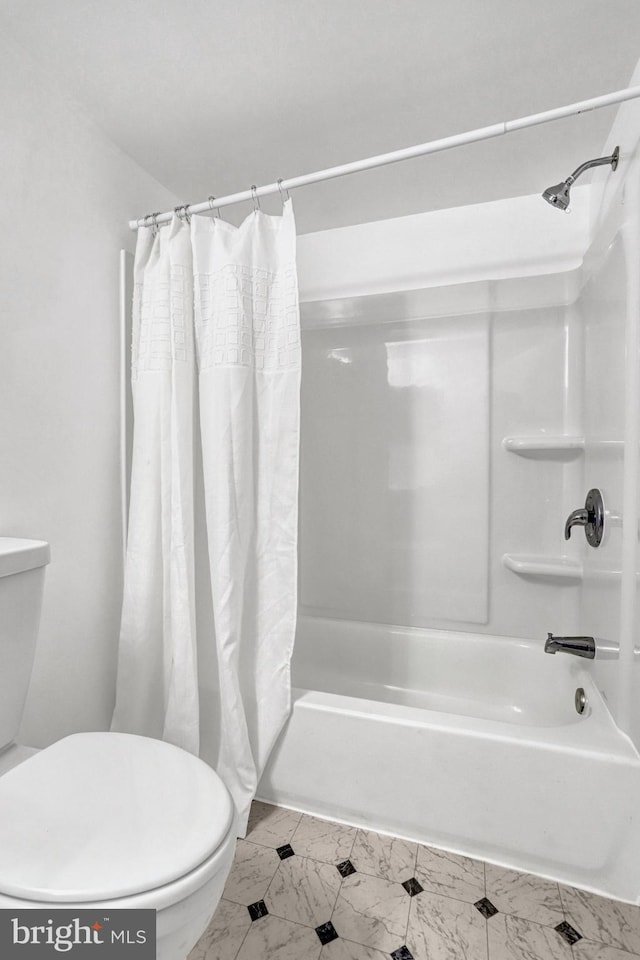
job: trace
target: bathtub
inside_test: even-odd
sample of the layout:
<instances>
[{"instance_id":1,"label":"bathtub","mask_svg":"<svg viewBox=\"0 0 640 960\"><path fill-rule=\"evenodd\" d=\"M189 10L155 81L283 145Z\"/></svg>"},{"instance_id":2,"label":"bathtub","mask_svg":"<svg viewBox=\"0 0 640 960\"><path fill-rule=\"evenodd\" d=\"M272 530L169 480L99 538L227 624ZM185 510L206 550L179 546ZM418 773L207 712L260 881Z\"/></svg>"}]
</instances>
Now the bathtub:
<instances>
[{"instance_id":1,"label":"bathtub","mask_svg":"<svg viewBox=\"0 0 640 960\"><path fill-rule=\"evenodd\" d=\"M632 903L640 903L640 757L629 739L617 728L591 676L589 661L565 654L545 655L540 641L300 617L292 669L292 713L259 784L259 799L364 828L391 834L541 876ZM576 712L575 691L582 687L588 700L583 715Z\"/></svg>"}]
</instances>

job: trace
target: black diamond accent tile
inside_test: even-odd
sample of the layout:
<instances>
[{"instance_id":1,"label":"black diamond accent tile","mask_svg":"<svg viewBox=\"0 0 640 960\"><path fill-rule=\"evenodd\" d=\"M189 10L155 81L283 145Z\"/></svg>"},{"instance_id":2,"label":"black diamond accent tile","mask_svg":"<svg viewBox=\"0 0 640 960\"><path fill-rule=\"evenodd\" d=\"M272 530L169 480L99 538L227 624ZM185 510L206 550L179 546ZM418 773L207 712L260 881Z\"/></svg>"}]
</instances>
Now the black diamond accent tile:
<instances>
[{"instance_id":1,"label":"black diamond accent tile","mask_svg":"<svg viewBox=\"0 0 640 960\"><path fill-rule=\"evenodd\" d=\"M286 844L275 849L280 859L283 860L287 858L295 855L295 851L292 848L290 844Z\"/></svg>"},{"instance_id":2,"label":"black diamond accent tile","mask_svg":"<svg viewBox=\"0 0 640 960\"><path fill-rule=\"evenodd\" d=\"M248 910L252 921L255 921L268 914L268 910L263 899L248 906Z\"/></svg>"},{"instance_id":3,"label":"black diamond accent tile","mask_svg":"<svg viewBox=\"0 0 640 960\"><path fill-rule=\"evenodd\" d=\"M475 906L485 919L489 919L499 912L497 908L487 898L483 898L473 904Z\"/></svg>"},{"instance_id":4,"label":"black diamond accent tile","mask_svg":"<svg viewBox=\"0 0 640 960\"><path fill-rule=\"evenodd\" d=\"M397 949L390 954L392 960L413 960L413 956L406 945L403 945Z\"/></svg>"},{"instance_id":5,"label":"black diamond accent tile","mask_svg":"<svg viewBox=\"0 0 640 960\"><path fill-rule=\"evenodd\" d=\"M401 884L407 893L412 897L420 893L424 889L419 882L414 876Z\"/></svg>"},{"instance_id":6,"label":"black diamond accent tile","mask_svg":"<svg viewBox=\"0 0 640 960\"><path fill-rule=\"evenodd\" d=\"M328 943L338 938L339 936L332 923L329 921L315 928L315 931L323 945Z\"/></svg>"},{"instance_id":7,"label":"black diamond accent tile","mask_svg":"<svg viewBox=\"0 0 640 960\"><path fill-rule=\"evenodd\" d=\"M563 921L554 928L570 945L577 943L583 936L567 922Z\"/></svg>"},{"instance_id":8,"label":"black diamond accent tile","mask_svg":"<svg viewBox=\"0 0 640 960\"><path fill-rule=\"evenodd\" d=\"M348 859L336 865L338 870L343 878L344 878L356 872L356 869L353 865Z\"/></svg>"}]
</instances>

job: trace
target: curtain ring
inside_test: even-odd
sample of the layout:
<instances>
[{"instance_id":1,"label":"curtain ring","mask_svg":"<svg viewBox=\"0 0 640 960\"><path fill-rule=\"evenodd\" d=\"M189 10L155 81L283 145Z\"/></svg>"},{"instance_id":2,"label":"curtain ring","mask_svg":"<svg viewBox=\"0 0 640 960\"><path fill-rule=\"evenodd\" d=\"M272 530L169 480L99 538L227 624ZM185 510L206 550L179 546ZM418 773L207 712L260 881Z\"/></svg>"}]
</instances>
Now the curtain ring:
<instances>
[{"instance_id":1,"label":"curtain ring","mask_svg":"<svg viewBox=\"0 0 640 960\"><path fill-rule=\"evenodd\" d=\"M285 202L282 185L283 183L283 178L279 178L277 181L278 189L283 203ZM289 200L290 196L288 189L285 188L286 195L286 199Z\"/></svg>"},{"instance_id":2,"label":"curtain ring","mask_svg":"<svg viewBox=\"0 0 640 960\"><path fill-rule=\"evenodd\" d=\"M209 208L216 211L216 216L222 220L219 207L214 206L215 196L211 195L208 198Z\"/></svg>"},{"instance_id":3,"label":"curtain ring","mask_svg":"<svg viewBox=\"0 0 640 960\"><path fill-rule=\"evenodd\" d=\"M157 235L159 231L159 226L157 218L160 214L160 210L150 215L151 219L152 219L153 227L152 226L154 236L158 236Z\"/></svg>"},{"instance_id":4,"label":"curtain ring","mask_svg":"<svg viewBox=\"0 0 640 960\"><path fill-rule=\"evenodd\" d=\"M254 213L260 210L260 203L257 194L257 188L255 184L251 186L251 189L253 200Z\"/></svg>"},{"instance_id":5,"label":"curtain ring","mask_svg":"<svg viewBox=\"0 0 640 960\"><path fill-rule=\"evenodd\" d=\"M174 208L174 212L177 217L184 222L190 223L191 219L191 216L188 209L189 204L183 204L185 205L180 205Z\"/></svg>"}]
</instances>

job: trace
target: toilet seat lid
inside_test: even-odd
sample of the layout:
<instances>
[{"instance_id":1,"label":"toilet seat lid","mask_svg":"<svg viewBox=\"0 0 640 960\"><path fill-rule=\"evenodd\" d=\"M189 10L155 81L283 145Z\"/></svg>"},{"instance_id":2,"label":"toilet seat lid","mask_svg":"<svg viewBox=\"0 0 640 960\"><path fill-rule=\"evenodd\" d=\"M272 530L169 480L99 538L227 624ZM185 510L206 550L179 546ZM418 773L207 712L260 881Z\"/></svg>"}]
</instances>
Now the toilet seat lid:
<instances>
[{"instance_id":1,"label":"toilet seat lid","mask_svg":"<svg viewBox=\"0 0 640 960\"><path fill-rule=\"evenodd\" d=\"M88 902L127 896L167 884L187 874L217 850L229 832L234 818L234 806L225 786L214 770L196 757L168 743L132 735L116 733L84 733L65 737L0 777L0 893L25 899L49 902Z\"/></svg>"}]
</instances>

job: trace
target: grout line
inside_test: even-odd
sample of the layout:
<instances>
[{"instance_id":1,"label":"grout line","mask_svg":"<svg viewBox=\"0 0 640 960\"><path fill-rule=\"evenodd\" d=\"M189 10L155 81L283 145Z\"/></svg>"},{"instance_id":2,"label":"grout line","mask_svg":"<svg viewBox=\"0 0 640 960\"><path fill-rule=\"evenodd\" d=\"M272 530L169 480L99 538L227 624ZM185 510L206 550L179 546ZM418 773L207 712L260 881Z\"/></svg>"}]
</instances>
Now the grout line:
<instances>
[{"instance_id":1,"label":"grout line","mask_svg":"<svg viewBox=\"0 0 640 960\"><path fill-rule=\"evenodd\" d=\"M558 892L562 909L563 910L563 914L565 921L570 922L568 918L566 909L564 901L560 887L560 884L558 884Z\"/></svg>"},{"instance_id":2,"label":"grout line","mask_svg":"<svg viewBox=\"0 0 640 960\"><path fill-rule=\"evenodd\" d=\"M262 899L264 899L268 895L270 888L273 883L283 861L279 859L279 862L273 875L264 893Z\"/></svg>"},{"instance_id":3,"label":"grout line","mask_svg":"<svg viewBox=\"0 0 640 960\"><path fill-rule=\"evenodd\" d=\"M246 940L249 933L252 928L252 921L250 925L246 930L245 934L240 943L237 950L233 956L232 960L236 960Z\"/></svg>"},{"instance_id":4,"label":"grout line","mask_svg":"<svg viewBox=\"0 0 640 960\"><path fill-rule=\"evenodd\" d=\"M407 944L408 933L412 910L414 901L419 894L416 894L416 896L410 897L410 901L405 930L404 944ZM419 844L416 844L413 872L412 876L416 879L418 852L419 850Z\"/></svg>"},{"instance_id":5,"label":"grout line","mask_svg":"<svg viewBox=\"0 0 640 960\"><path fill-rule=\"evenodd\" d=\"M336 896L331 912L329 920L331 922L333 922L334 916L339 898L341 893L343 883L345 878L340 875L340 883L337 889Z\"/></svg>"},{"instance_id":6,"label":"grout line","mask_svg":"<svg viewBox=\"0 0 640 960\"><path fill-rule=\"evenodd\" d=\"M333 908L331 912L330 921L333 922L334 916L338 901L339 900L345 878L343 875L338 872L340 877L340 883L337 890L336 899ZM353 850L353 845L352 843L351 854ZM346 859L350 859L351 853L350 856ZM354 844L355 842L355 836L354 838Z\"/></svg>"},{"instance_id":7,"label":"grout line","mask_svg":"<svg viewBox=\"0 0 640 960\"><path fill-rule=\"evenodd\" d=\"M407 920L405 928L404 940L404 944L407 945L409 925L410 925L411 915L414 903L416 896L410 898L409 909L407 913ZM415 895L419 897L419 894Z\"/></svg>"},{"instance_id":8,"label":"grout line","mask_svg":"<svg viewBox=\"0 0 640 960\"><path fill-rule=\"evenodd\" d=\"M486 948L486 954L487 960L490 960L489 933L488 918L485 918L485 926ZM483 860L484 893L484 897L487 898L487 879L486 862Z\"/></svg>"},{"instance_id":9,"label":"grout line","mask_svg":"<svg viewBox=\"0 0 640 960\"><path fill-rule=\"evenodd\" d=\"M358 833L360 830L360 828L355 828L353 839L348 857L349 860L353 854L353 851L357 837Z\"/></svg>"},{"instance_id":10,"label":"grout line","mask_svg":"<svg viewBox=\"0 0 640 960\"><path fill-rule=\"evenodd\" d=\"M559 882L557 885L558 889L558 893L563 914L564 922L570 923L562 894ZM576 954L574 948L575 944L569 944L570 948L571 956L575 958Z\"/></svg>"}]
</instances>

